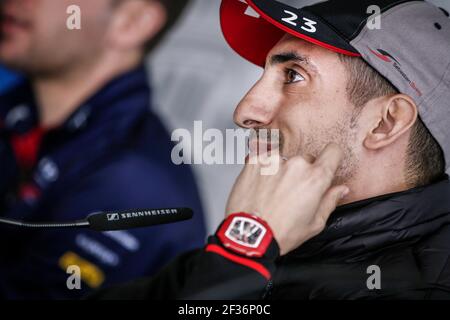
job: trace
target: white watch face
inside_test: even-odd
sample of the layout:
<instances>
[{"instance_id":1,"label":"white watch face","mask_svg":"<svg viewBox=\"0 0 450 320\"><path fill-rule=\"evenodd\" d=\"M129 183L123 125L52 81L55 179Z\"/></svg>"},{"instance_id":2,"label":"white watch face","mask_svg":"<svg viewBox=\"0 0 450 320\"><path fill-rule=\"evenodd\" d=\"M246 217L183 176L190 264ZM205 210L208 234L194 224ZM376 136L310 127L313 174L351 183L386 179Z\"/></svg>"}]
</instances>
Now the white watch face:
<instances>
[{"instance_id":1,"label":"white watch face","mask_svg":"<svg viewBox=\"0 0 450 320\"><path fill-rule=\"evenodd\" d=\"M267 231L263 225L256 221L252 219L244 217L234 217L232 221L225 232L225 236L229 239L238 244L244 246L251 248L256 248L259 246Z\"/></svg>"}]
</instances>

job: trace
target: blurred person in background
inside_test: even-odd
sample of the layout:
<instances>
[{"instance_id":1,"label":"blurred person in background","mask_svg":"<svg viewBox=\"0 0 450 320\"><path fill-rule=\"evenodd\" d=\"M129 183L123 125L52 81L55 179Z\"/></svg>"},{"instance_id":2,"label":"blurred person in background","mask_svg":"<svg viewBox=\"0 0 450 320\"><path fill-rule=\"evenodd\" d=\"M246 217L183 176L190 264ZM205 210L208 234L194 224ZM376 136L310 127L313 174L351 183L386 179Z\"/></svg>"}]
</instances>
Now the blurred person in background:
<instances>
[{"instance_id":1,"label":"blurred person in background","mask_svg":"<svg viewBox=\"0 0 450 320\"><path fill-rule=\"evenodd\" d=\"M77 298L92 289L146 275L151 275L175 255L203 244L205 234L201 206L193 175L187 166L174 166L170 158L172 146L170 137L159 119L151 110L152 97L147 74L142 62L146 54L160 41L187 4L186 0L77 0L6 0L1 2L3 15L1 26L0 63L25 75L28 81L10 90L0 97L0 213L2 217L35 221L62 221L83 219L91 212L137 208L192 207L195 212L194 219L187 222L125 232L94 233L89 231L22 231L0 227L0 297L11 299L36 298ZM82 285L80 290L68 290L66 269L72 265L80 266ZM69 30L66 25L68 6L76 4L81 10L81 29Z\"/></svg>"}]
</instances>

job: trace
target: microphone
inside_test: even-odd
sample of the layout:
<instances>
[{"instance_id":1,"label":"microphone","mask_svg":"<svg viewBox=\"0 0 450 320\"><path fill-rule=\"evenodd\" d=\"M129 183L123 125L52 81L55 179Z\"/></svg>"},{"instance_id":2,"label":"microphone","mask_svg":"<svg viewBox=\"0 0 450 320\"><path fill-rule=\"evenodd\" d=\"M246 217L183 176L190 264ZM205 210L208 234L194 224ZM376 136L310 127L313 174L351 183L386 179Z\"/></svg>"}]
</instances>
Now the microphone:
<instances>
[{"instance_id":1,"label":"microphone","mask_svg":"<svg viewBox=\"0 0 450 320\"><path fill-rule=\"evenodd\" d=\"M167 208L165 209L144 209L124 211L111 211L94 213L90 215L85 219L71 222L59 222L55 223L51 222L35 223L26 222L12 219L0 218L0 224L4 224L21 228L44 229L75 228L89 228L96 231L108 231L123 230L172 223L191 219L193 215L192 209L188 208Z\"/></svg>"}]
</instances>

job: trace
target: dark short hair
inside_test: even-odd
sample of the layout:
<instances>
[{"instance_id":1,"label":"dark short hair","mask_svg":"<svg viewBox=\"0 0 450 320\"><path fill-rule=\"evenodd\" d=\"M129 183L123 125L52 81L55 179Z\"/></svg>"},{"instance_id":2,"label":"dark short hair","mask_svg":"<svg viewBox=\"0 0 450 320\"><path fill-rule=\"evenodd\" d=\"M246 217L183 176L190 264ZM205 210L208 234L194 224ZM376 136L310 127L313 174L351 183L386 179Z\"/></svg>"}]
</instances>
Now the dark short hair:
<instances>
[{"instance_id":1,"label":"dark short hair","mask_svg":"<svg viewBox=\"0 0 450 320\"><path fill-rule=\"evenodd\" d=\"M153 38L146 43L145 48L145 53L149 53L153 48L161 42L166 35L169 30L174 26L187 6L190 2L190 0L148 0L151 1L157 1L161 3L164 7L166 9L167 19L166 23L162 30Z\"/></svg>"},{"instance_id":2,"label":"dark short hair","mask_svg":"<svg viewBox=\"0 0 450 320\"><path fill-rule=\"evenodd\" d=\"M440 146L422 121L419 116L411 129L411 134L407 150L406 161L406 170L405 175L406 181L410 187L424 186L433 182L445 173L445 160L443 152ZM339 54L339 57L345 66L348 72L347 91L350 102L357 107L356 111L360 112L362 108L372 99L392 94L398 94L399 92L389 81L362 59L358 57L352 57Z\"/></svg>"},{"instance_id":3,"label":"dark short hair","mask_svg":"<svg viewBox=\"0 0 450 320\"><path fill-rule=\"evenodd\" d=\"M181 15L190 2L192 0L145 0L148 1L157 1L165 8L167 17L166 23L157 35L151 39L145 44L144 48L144 52L147 54L161 42L168 32L176 23L179 19ZM113 5L115 6L119 5L125 0L113 0Z\"/></svg>"}]
</instances>

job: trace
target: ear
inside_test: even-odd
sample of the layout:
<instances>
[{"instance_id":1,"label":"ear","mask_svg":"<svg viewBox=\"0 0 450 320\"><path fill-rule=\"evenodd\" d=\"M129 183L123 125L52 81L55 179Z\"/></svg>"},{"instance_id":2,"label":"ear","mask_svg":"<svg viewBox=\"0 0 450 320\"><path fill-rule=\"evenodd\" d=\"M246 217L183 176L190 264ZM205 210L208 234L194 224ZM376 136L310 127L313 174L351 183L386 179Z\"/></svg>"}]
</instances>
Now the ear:
<instances>
[{"instance_id":1,"label":"ear","mask_svg":"<svg viewBox=\"0 0 450 320\"><path fill-rule=\"evenodd\" d=\"M388 96L382 99L378 103L380 110L379 116L376 117L376 122L371 130L367 135L364 141L364 146L371 150L375 150L383 148L393 143L409 131L409 130L417 120L418 116L417 107L414 101L409 96L402 94L397 94L392 96Z\"/></svg>"},{"instance_id":2,"label":"ear","mask_svg":"<svg viewBox=\"0 0 450 320\"><path fill-rule=\"evenodd\" d=\"M167 19L167 14L165 9L159 1L139 0L124 1L116 8L112 20L107 37L108 43L111 47L121 50L138 49L142 47L148 41L155 37L164 26Z\"/></svg>"}]
</instances>

